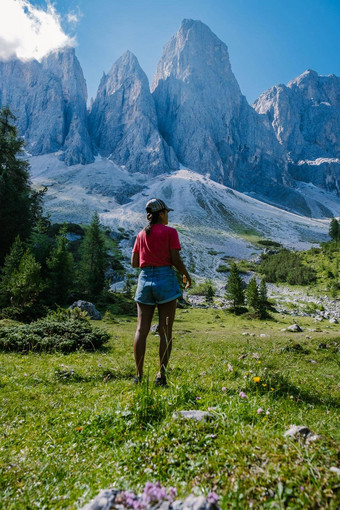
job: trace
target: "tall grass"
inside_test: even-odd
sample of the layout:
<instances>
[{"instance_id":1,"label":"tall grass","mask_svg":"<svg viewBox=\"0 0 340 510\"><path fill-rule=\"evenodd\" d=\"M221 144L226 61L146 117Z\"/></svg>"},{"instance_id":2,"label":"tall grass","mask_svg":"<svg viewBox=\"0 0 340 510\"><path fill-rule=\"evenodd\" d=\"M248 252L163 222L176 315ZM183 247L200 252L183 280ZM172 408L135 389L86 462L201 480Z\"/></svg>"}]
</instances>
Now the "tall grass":
<instances>
[{"instance_id":1,"label":"tall grass","mask_svg":"<svg viewBox=\"0 0 340 510\"><path fill-rule=\"evenodd\" d=\"M303 333L292 333L280 331L289 324L289 318L276 314L270 322L250 320L220 311L204 310L177 311L171 359L167 371L168 387L154 387L154 378L158 370L159 337L152 335L148 338L143 383L137 386L133 385L134 365L132 348L135 320L125 317L99 322L99 326L111 334L110 342L98 352L35 354L1 353L0 358L1 423L0 430L0 507L11 510L32 508L75 509L83 505L102 489L110 486L139 492L148 481L176 487L180 498L191 492L206 495L213 490L219 494L222 508L337 508L339 499L339 478L329 468L338 464L339 426L339 356L340 326L324 322L316 326L309 317L299 319ZM310 444L285 438L284 433L291 424L305 425L320 436L319 440ZM212 417L210 421L196 422L173 416L180 411L193 409L208 411Z\"/></svg>"}]
</instances>

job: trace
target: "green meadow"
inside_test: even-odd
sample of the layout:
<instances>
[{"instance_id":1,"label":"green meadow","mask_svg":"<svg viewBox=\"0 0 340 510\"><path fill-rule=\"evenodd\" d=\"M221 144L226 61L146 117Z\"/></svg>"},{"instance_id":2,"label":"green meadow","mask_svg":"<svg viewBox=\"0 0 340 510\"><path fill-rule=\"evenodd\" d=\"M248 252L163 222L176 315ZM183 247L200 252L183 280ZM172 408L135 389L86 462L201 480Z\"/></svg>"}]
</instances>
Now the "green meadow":
<instances>
[{"instance_id":1,"label":"green meadow","mask_svg":"<svg viewBox=\"0 0 340 510\"><path fill-rule=\"evenodd\" d=\"M1 422L0 427L0 507L6 509L77 509L84 505L102 489L111 487L141 491L147 481L159 481L165 487L176 487L179 499L189 494L207 494L211 491L217 492L221 509L265 508L318 509L337 509L340 504L340 477L329 468L339 467L340 457L340 381L339 372L340 326L305 318L296 319L303 332L280 331L292 323L292 318L275 313L268 321L253 320L216 309L177 310L174 331L173 348L167 388L154 387L153 383L157 370L158 336L151 333L148 339L144 382L136 388L132 381L134 370L132 343L136 323L133 317L112 317L96 323L110 334L110 341L98 351L66 354L36 354L0 353ZM293 424L306 426L320 437L312 443L285 437L284 433ZM175 412L194 409L211 412L211 421L197 422L174 417ZM1 320L0 327L8 324Z\"/></svg>"}]
</instances>

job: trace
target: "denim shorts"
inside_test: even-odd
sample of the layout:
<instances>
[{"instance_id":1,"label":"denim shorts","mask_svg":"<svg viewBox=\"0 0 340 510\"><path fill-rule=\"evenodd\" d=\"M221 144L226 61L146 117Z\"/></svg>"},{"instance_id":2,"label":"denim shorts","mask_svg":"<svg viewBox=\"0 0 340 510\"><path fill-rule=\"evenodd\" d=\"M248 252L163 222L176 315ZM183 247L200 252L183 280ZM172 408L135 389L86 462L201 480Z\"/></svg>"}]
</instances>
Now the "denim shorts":
<instances>
[{"instance_id":1,"label":"denim shorts","mask_svg":"<svg viewBox=\"0 0 340 510\"><path fill-rule=\"evenodd\" d=\"M175 273L171 266L163 266L159 267L146 267L142 268L139 276L137 288L134 300L142 304L153 305L166 303L174 300L182 295Z\"/></svg>"}]
</instances>

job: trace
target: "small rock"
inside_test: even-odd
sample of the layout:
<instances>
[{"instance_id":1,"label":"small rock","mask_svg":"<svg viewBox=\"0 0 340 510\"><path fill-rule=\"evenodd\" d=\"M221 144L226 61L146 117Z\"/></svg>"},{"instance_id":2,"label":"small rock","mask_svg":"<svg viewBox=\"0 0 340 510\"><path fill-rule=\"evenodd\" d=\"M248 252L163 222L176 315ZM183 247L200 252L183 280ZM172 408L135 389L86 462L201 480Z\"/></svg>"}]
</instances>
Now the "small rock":
<instances>
[{"instance_id":1,"label":"small rock","mask_svg":"<svg viewBox=\"0 0 340 510\"><path fill-rule=\"evenodd\" d=\"M338 324L338 320L335 318L331 318L330 320L329 318L329 323L334 324Z\"/></svg>"},{"instance_id":2,"label":"small rock","mask_svg":"<svg viewBox=\"0 0 340 510\"><path fill-rule=\"evenodd\" d=\"M287 327L287 329L288 331L293 332L301 332L303 331L298 324L294 324Z\"/></svg>"},{"instance_id":3,"label":"small rock","mask_svg":"<svg viewBox=\"0 0 340 510\"><path fill-rule=\"evenodd\" d=\"M249 336L249 333L247 332L242 332L242 336Z\"/></svg>"},{"instance_id":4,"label":"small rock","mask_svg":"<svg viewBox=\"0 0 340 510\"><path fill-rule=\"evenodd\" d=\"M182 411L173 413L173 418L177 418L182 417L186 419L191 419L197 421L209 421L213 418L212 414L206 411L192 410L188 410L190 411Z\"/></svg>"},{"instance_id":5,"label":"small rock","mask_svg":"<svg viewBox=\"0 0 340 510\"><path fill-rule=\"evenodd\" d=\"M302 439L306 441L306 443L309 443L318 439L320 439L318 435L313 433L308 427L304 426L299 426L293 425L284 433L284 437L289 437L293 439Z\"/></svg>"},{"instance_id":6,"label":"small rock","mask_svg":"<svg viewBox=\"0 0 340 510\"><path fill-rule=\"evenodd\" d=\"M101 319L101 315L99 311L98 311L93 303L81 300L78 300L73 303L70 307L70 309L78 308L83 311L84 311L88 314L91 319L95 320L99 320Z\"/></svg>"},{"instance_id":7,"label":"small rock","mask_svg":"<svg viewBox=\"0 0 340 510\"><path fill-rule=\"evenodd\" d=\"M339 477L340 475L340 469L334 466L333 465L330 469L330 471L338 475Z\"/></svg>"},{"instance_id":8,"label":"small rock","mask_svg":"<svg viewBox=\"0 0 340 510\"><path fill-rule=\"evenodd\" d=\"M101 491L97 496L80 510L110 510L114 501L116 495L117 495L118 491L111 489L107 489Z\"/></svg>"},{"instance_id":9,"label":"small rock","mask_svg":"<svg viewBox=\"0 0 340 510\"><path fill-rule=\"evenodd\" d=\"M287 328L283 328L279 331L283 332L287 331Z\"/></svg>"},{"instance_id":10,"label":"small rock","mask_svg":"<svg viewBox=\"0 0 340 510\"><path fill-rule=\"evenodd\" d=\"M241 354L243 355L239 356L238 360L240 360L245 358L249 355L247 353L245 354Z\"/></svg>"},{"instance_id":11,"label":"small rock","mask_svg":"<svg viewBox=\"0 0 340 510\"><path fill-rule=\"evenodd\" d=\"M158 333L159 329L159 324L154 324L150 329L151 332L154 333Z\"/></svg>"},{"instance_id":12,"label":"small rock","mask_svg":"<svg viewBox=\"0 0 340 510\"><path fill-rule=\"evenodd\" d=\"M259 337L264 338L268 337L268 335L263 333L259 335L261 336Z\"/></svg>"},{"instance_id":13,"label":"small rock","mask_svg":"<svg viewBox=\"0 0 340 510\"><path fill-rule=\"evenodd\" d=\"M312 364L316 364L318 362L315 360L311 359L310 361Z\"/></svg>"},{"instance_id":14,"label":"small rock","mask_svg":"<svg viewBox=\"0 0 340 510\"><path fill-rule=\"evenodd\" d=\"M204 496L194 497L196 496L190 495L183 502L182 506L182 510L205 510L206 508L206 500Z\"/></svg>"}]
</instances>

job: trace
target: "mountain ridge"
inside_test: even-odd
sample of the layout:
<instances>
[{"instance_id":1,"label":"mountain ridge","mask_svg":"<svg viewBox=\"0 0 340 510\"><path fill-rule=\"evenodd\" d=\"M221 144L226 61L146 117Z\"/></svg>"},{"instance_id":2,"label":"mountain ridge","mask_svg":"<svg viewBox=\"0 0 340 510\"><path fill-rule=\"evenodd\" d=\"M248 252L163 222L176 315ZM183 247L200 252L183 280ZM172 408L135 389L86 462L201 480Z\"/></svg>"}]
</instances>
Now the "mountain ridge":
<instances>
[{"instance_id":1,"label":"mountain ridge","mask_svg":"<svg viewBox=\"0 0 340 510\"><path fill-rule=\"evenodd\" d=\"M0 104L9 104L17 115L20 134L25 135L28 153L34 156L56 153L67 165L90 164L97 158L103 156L133 175L141 173L149 177L172 173L183 167L266 202L304 215L331 216L334 210L322 202L323 191L340 197L339 125L340 79L334 75L322 77L310 69L285 85L279 85L265 91L251 107L242 94L231 68L227 46L202 22L185 19L178 31L165 46L151 86L136 57L129 50L115 62L109 72L103 76L89 114L86 109L87 92L84 77L74 49L68 48L50 53L39 62L0 62Z\"/></svg>"}]
</instances>

